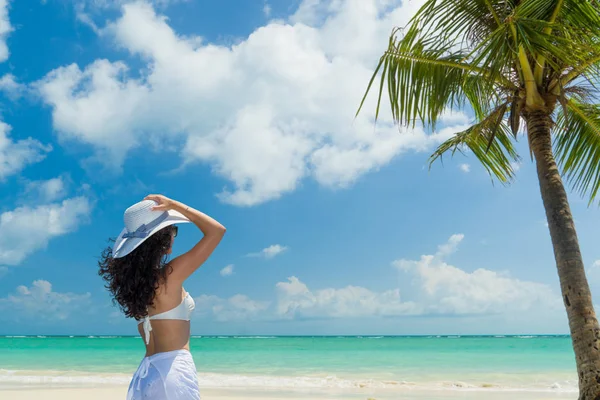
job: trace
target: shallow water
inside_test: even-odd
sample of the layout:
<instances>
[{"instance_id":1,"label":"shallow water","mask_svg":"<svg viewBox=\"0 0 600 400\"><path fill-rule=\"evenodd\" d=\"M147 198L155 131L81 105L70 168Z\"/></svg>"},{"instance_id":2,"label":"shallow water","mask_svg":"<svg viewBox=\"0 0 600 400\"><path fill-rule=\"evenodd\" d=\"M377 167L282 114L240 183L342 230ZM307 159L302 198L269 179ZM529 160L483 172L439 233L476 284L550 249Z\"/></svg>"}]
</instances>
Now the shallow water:
<instances>
[{"instance_id":1,"label":"shallow water","mask_svg":"<svg viewBox=\"0 0 600 400\"><path fill-rule=\"evenodd\" d=\"M313 389L376 389L391 392L421 390L509 392L574 393L577 385L573 353L569 336L510 336L428 337L192 337L191 346L202 387L211 387L308 390ZM144 353L142 340L138 337L0 337L0 386L21 387L41 384L63 386L82 385L127 384Z\"/></svg>"}]
</instances>

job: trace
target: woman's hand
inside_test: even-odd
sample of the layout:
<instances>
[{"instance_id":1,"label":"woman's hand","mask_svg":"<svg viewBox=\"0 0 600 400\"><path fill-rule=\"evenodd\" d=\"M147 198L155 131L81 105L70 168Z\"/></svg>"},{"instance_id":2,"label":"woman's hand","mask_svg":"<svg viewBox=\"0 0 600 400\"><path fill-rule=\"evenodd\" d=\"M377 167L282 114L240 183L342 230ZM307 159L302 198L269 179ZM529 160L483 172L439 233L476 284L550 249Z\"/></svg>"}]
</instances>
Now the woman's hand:
<instances>
[{"instance_id":1,"label":"woman's hand","mask_svg":"<svg viewBox=\"0 0 600 400\"><path fill-rule=\"evenodd\" d=\"M162 195L153 194L146 196L144 200L152 200L158 204L151 209L154 211L167 211L173 209L175 206L175 201L167 197Z\"/></svg>"}]
</instances>

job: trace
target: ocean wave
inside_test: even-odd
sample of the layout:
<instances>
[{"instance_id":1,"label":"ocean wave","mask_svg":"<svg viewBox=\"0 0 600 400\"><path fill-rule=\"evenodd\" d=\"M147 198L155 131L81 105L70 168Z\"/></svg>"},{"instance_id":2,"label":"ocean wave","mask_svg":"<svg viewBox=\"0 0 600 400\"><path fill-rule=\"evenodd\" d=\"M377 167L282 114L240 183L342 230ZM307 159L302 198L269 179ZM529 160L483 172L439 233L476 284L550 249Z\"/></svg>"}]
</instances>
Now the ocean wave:
<instances>
[{"instance_id":1,"label":"ocean wave","mask_svg":"<svg viewBox=\"0 0 600 400\"><path fill-rule=\"evenodd\" d=\"M258 388L281 389L345 389L368 388L395 388L402 383L393 381L381 381L369 379L349 379L339 378L335 376L309 377L273 376L256 376L236 375L214 374L198 374L200 387L215 388L233 387L240 388Z\"/></svg>"},{"instance_id":2,"label":"ocean wave","mask_svg":"<svg viewBox=\"0 0 600 400\"><path fill-rule=\"evenodd\" d=\"M232 338L239 339L277 339L277 337L275 336L235 336Z\"/></svg>"},{"instance_id":3,"label":"ocean wave","mask_svg":"<svg viewBox=\"0 0 600 400\"><path fill-rule=\"evenodd\" d=\"M201 388L233 388L295 390L329 390L333 389L346 390L361 390L378 389L394 392L400 392L408 390L445 391L479 391L569 393L577 393L577 382L570 382L539 384L535 386L510 386L491 383L479 383L456 381L426 382L414 382L360 378L344 378L333 375L313 376L276 376L268 375L258 376L210 373L198 373L198 380ZM35 386L49 386L53 387L70 386L83 386L128 385L131 379L131 375L125 374L110 374L57 371L17 371L0 369L0 389L4 387L21 388Z\"/></svg>"},{"instance_id":4,"label":"ocean wave","mask_svg":"<svg viewBox=\"0 0 600 400\"><path fill-rule=\"evenodd\" d=\"M100 335L98 336L91 335L84 338L91 339L118 339L122 337L120 336L110 336L112 335L102 336ZM73 336L68 336L71 338L73 338Z\"/></svg>"},{"instance_id":5,"label":"ocean wave","mask_svg":"<svg viewBox=\"0 0 600 400\"><path fill-rule=\"evenodd\" d=\"M276 339L280 337L276 336L233 336L220 335L216 336L191 336L191 338L196 339Z\"/></svg>"}]
</instances>

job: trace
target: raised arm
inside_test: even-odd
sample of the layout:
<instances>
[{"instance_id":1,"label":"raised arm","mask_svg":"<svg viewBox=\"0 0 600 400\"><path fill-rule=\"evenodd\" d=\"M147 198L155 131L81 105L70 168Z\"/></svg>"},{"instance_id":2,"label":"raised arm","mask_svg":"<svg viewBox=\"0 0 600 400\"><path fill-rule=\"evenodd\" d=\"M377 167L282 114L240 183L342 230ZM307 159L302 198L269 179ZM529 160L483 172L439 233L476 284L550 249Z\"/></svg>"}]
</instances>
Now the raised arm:
<instances>
[{"instance_id":1,"label":"raised arm","mask_svg":"<svg viewBox=\"0 0 600 400\"><path fill-rule=\"evenodd\" d=\"M209 216L182 203L160 195L150 195L145 198L154 201L159 204L153 209L165 211L171 209L180 212L200 229L204 235L202 239L191 249L187 252L173 259L170 263L172 271L168 279L183 282L205 262L220 242L226 231L225 227Z\"/></svg>"}]
</instances>

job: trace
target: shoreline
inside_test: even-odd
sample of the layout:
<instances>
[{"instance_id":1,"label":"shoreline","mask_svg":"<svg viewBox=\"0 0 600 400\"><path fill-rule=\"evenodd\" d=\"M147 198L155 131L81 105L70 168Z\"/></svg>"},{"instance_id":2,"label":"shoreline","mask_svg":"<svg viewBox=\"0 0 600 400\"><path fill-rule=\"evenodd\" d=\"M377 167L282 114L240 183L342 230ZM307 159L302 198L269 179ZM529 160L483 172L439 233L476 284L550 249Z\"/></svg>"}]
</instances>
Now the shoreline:
<instances>
[{"instance_id":1,"label":"shoreline","mask_svg":"<svg viewBox=\"0 0 600 400\"><path fill-rule=\"evenodd\" d=\"M260 390L239 388L231 389L213 389L201 389L202 400L233 400L256 399L281 400L313 400L317 398L321 400L340 400L345 399L354 400L480 400L483 394L487 400L502 400L507 398L507 393L499 392L486 392L462 390L450 391L407 391L400 393L388 393L378 390L358 392L344 392L318 391L312 390L296 391ZM79 400L83 398L87 400L125 399L128 386L114 386L99 388L26 388L15 390L0 390L1 395L12 400L36 400L40 398L47 400ZM510 392L510 400L527 400L576 399L577 393L550 393Z\"/></svg>"},{"instance_id":2,"label":"shoreline","mask_svg":"<svg viewBox=\"0 0 600 400\"><path fill-rule=\"evenodd\" d=\"M408 392L446 392L513 393L568 394L577 393L577 387L569 380L556 380L552 383L538 381L544 374L529 375L517 381L503 379L497 374L493 377L463 375L454 377L428 376L424 374L417 380L396 380L382 378L378 379L356 376L340 377L328 374L306 376L294 375L281 376L275 375L251 375L208 373L198 372L199 387L204 390L240 390L290 392L294 393L309 391L344 393L355 391L368 392L375 391L385 394L400 394ZM0 369L0 391L15 390L95 389L107 387L127 387L132 377L130 373L118 373L69 370L14 370Z\"/></svg>"}]
</instances>

